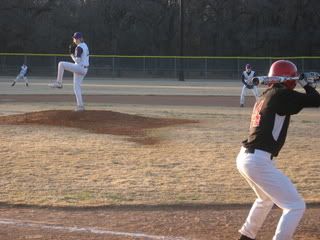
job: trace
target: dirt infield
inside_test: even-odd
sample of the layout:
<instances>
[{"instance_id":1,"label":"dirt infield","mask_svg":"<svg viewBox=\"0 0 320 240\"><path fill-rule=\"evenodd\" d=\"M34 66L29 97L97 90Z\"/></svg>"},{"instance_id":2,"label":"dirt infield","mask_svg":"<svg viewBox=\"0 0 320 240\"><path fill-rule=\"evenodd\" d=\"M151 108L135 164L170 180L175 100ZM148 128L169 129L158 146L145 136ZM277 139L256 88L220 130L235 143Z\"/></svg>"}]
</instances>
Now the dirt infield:
<instances>
[{"instance_id":1,"label":"dirt infield","mask_svg":"<svg viewBox=\"0 0 320 240\"><path fill-rule=\"evenodd\" d=\"M128 207L125 206L121 207L112 207L92 209L58 209L16 208L11 209L5 208L0 208L1 216L9 223L10 219L17 219L16 224L21 224L18 228L13 224L7 224L2 230L0 236L4 239L94 239L110 239L114 240L123 239L197 239L205 240L210 239L220 240L223 239L236 239L238 224L242 219L247 211L242 208L222 207L203 206L183 207L179 206L173 207ZM274 225L274 218L279 217L279 210L274 210L268 220L267 225L261 232L268 235L271 240L271 235L265 230ZM73 232L66 228L53 231L56 226L77 227ZM142 233L146 235L142 237L133 237L138 233ZM100 233L91 231L93 227L100 230ZM88 230L81 232L80 228ZM131 234L131 236L125 236L125 233ZM115 233L120 233L118 237ZM269 239L267 237L259 239ZM20 237L24 234L24 238ZM110 231L108 234L106 230Z\"/></svg>"},{"instance_id":2,"label":"dirt infield","mask_svg":"<svg viewBox=\"0 0 320 240\"><path fill-rule=\"evenodd\" d=\"M232 159L238 150L237 145L243 136L250 108L238 109L238 97L208 96L98 96L86 96L86 100L96 103L106 103L129 104L125 109L128 113L111 110L96 110L91 105L88 111L78 113L64 109L28 111L18 114L4 114L0 119L2 139L1 162L8 172L1 172L0 185L3 200L13 189L4 189L6 185L21 189L21 196L0 203L0 240L29 239L72 240L106 239L111 240L212 240L237 239L239 229L248 213L253 196L251 190L243 187L244 183L232 168L234 162L225 163L227 159ZM74 191L72 182L62 181L62 176L75 174L77 180L81 181L85 178L96 186L100 186L95 193L103 195L102 191L111 192L113 188L105 189L105 182L114 180L106 177L101 183L99 178L110 175L107 168L103 169L106 175L93 176L91 169L98 170L112 155L116 155L112 162L116 172L123 180L127 177L133 184L141 185L139 190L126 188L125 183L120 181L108 186L122 187L129 192L145 191L140 199L141 203L121 204L121 201L131 202L130 197L119 201L119 195L107 195L117 202L113 204L99 203L97 207L90 206L90 194L78 196L82 207L72 206L55 206L56 202L41 205L41 199L32 199L32 195L52 194L51 199L56 194L70 193ZM320 207L314 192L318 185L314 184L320 178L314 173L307 175L301 168L301 174L293 180L298 183L307 199L316 203L310 203L294 239L298 240L317 240L320 235ZM308 146L308 142L318 138L317 131L311 132L318 124L318 114L311 111L309 119L299 118L294 120L291 133L293 141L288 143L294 151L284 150L296 171L302 166L295 164L299 159L299 153ZM11 104L41 103L74 102L73 95L36 96L0 95L0 104ZM273 208L257 238L261 240L271 240L281 213L279 209ZM197 106L229 106L231 114L226 110L217 108L213 111L197 111ZM198 189L206 193L211 201L220 201L219 204L203 201L202 197L195 194ZM144 171L138 172L140 165L146 164L142 157L147 159L156 157ZM33 184L41 192L23 192L24 188ZM69 194L59 201L72 204L75 196ZM48 183L57 188L58 192L45 188L46 182L41 185L44 179L49 179ZM45 152L57 143L61 145L57 152ZM137 178L133 180L126 175L130 171L137 171ZM192 111L180 110L180 106L196 106ZM143 104L150 106L133 111L132 106ZM184 185L179 191L182 195L177 197L175 185ZM166 194L167 199L156 199L161 191ZM317 149L312 149L311 154L303 156L310 159L313 154L318 154ZM101 162L87 163L98 156L102 158ZM303 140L300 136L309 131L308 141ZM228 203L242 198L245 203L237 204ZM95 146L86 150L87 144L94 142ZM248 98L248 107L253 106L252 98ZM84 139L77 142L73 139L82 135ZM227 191L236 188L239 195ZM59 154L65 158L62 162L58 158ZM28 168L35 165L39 168L33 170ZM318 169L317 163L312 163L313 168ZM21 164L21 169L15 168L15 164ZM80 144L73 149L70 144ZM92 175L87 178L85 170ZM102 134L108 135L107 139L100 136ZM41 181L36 182L37 173ZM155 108L161 104L161 111ZM40 153L34 153L33 149L37 149ZM210 192L212 188L217 188L215 192ZM173 109L166 106L178 106ZM161 205L160 201L169 201ZM288 174L293 169L287 168ZM290 164L284 162L282 167ZM229 174L237 176L232 179ZM127 150L126 157L122 152ZM46 126L51 130L46 132ZM103 142L103 149L99 148ZM185 177L186 182L181 181Z\"/></svg>"},{"instance_id":3,"label":"dirt infield","mask_svg":"<svg viewBox=\"0 0 320 240\"><path fill-rule=\"evenodd\" d=\"M0 238L8 240L15 239L82 240L100 240L104 239L113 240L131 240L135 239L152 240L212 240L237 239L238 234L237 230L245 218L248 213L249 206L219 206L199 205L197 206L130 206L81 209L70 209L23 207L0 207L0 224L1 228L0 233ZM319 230L320 214L319 207L315 208L309 208L306 212L299 226L295 235L295 240L315 240L319 239ZM260 240L271 240L278 220L281 214L280 209L273 209L269 215L257 238Z\"/></svg>"}]
</instances>

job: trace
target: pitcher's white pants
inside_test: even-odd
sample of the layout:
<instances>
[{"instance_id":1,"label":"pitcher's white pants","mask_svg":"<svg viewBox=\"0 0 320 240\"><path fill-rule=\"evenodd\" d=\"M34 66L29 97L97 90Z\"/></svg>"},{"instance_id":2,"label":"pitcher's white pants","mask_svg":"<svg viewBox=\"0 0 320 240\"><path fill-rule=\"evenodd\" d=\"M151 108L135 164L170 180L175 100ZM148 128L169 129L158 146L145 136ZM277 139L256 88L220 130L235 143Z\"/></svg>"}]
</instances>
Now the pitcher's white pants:
<instances>
[{"instance_id":1,"label":"pitcher's white pants","mask_svg":"<svg viewBox=\"0 0 320 240\"><path fill-rule=\"evenodd\" d=\"M63 83L62 82L64 71L65 70L66 70L73 73L73 87L76 98L77 104L77 106L83 106L82 92L81 85L84 78L87 73L88 69L89 68L86 68L81 65L69 62L65 62L61 61L63 62L59 62L58 67L57 82Z\"/></svg>"},{"instance_id":2,"label":"pitcher's white pants","mask_svg":"<svg viewBox=\"0 0 320 240\"><path fill-rule=\"evenodd\" d=\"M245 96L247 95L247 91L250 90L251 90L256 99L257 102L259 95L259 93L258 88L255 86L254 85L252 89L248 89L245 85L243 85L240 98L240 104L243 104L244 106L245 100Z\"/></svg>"},{"instance_id":3,"label":"pitcher's white pants","mask_svg":"<svg viewBox=\"0 0 320 240\"><path fill-rule=\"evenodd\" d=\"M253 153L245 153L245 148L242 147L237 157L237 167L242 176L244 177L256 194L257 198L254 203L244 224L239 231L241 234L254 239L271 209L274 204L283 210L282 215L278 223L273 240L291 240L297 226L305 211L305 205L304 201L299 194L290 179L286 176L274 166L274 160L270 160L270 153L258 150Z\"/></svg>"}]
</instances>

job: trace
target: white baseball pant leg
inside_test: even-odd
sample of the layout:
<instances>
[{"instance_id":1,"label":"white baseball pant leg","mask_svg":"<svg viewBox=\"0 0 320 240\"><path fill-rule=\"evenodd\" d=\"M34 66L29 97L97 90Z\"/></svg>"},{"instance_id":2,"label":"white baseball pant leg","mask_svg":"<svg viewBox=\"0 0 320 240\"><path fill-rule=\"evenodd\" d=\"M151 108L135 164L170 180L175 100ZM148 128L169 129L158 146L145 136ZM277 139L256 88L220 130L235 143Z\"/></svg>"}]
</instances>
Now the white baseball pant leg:
<instances>
[{"instance_id":1,"label":"white baseball pant leg","mask_svg":"<svg viewBox=\"0 0 320 240\"><path fill-rule=\"evenodd\" d=\"M22 79L23 79L23 75L22 74L18 74L15 80L16 82Z\"/></svg>"},{"instance_id":2,"label":"white baseball pant leg","mask_svg":"<svg viewBox=\"0 0 320 240\"><path fill-rule=\"evenodd\" d=\"M253 86L253 88L251 89L256 99L256 102L258 100L259 96L259 91L257 87L258 86Z\"/></svg>"},{"instance_id":3,"label":"white baseball pant leg","mask_svg":"<svg viewBox=\"0 0 320 240\"><path fill-rule=\"evenodd\" d=\"M274 161L269 158L270 154L263 151L256 150L254 154L245 153L245 148L241 148L237 158L237 167L242 176L243 176L255 192L257 197L242 228L238 231L242 234L254 239L256 236L274 203L283 210L282 215L278 223L273 240L291 240L298 225L305 211L305 203L288 177L287 177L274 166Z\"/></svg>"},{"instance_id":4,"label":"white baseball pant leg","mask_svg":"<svg viewBox=\"0 0 320 240\"><path fill-rule=\"evenodd\" d=\"M28 79L25 75L23 78L25 82L25 83L29 84Z\"/></svg>"},{"instance_id":5,"label":"white baseball pant leg","mask_svg":"<svg viewBox=\"0 0 320 240\"><path fill-rule=\"evenodd\" d=\"M243 85L240 98L240 104L243 104L244 106L245 101L245 97L247 94L247 92L248 88L244 85ZM252 92L255 97L256 101L258 100L259 96L259 92L257 87L255 85L251 90Z\"/></svg>"},{"instance_id":6,"label":"white baseball pant leg","mask_svg":"<svg viewBox=\"0 0 320 240\"><path fill-rule=\"evenodd\" d=\"M73 88L76 98L77 106L84 106L83 100L82 97L82 91L81 87L83 79L84 79L85 75L79 74L75 72L74 71L73 78Z\"/></svg>"},{"instance_id":7,"label":"white baseball pant leg","mask_svg":"<svg viewBox=\"0 0 320 240\"><path fill-rule=\"evenodd\" d=\"M76 98L77 104L77 106L83 106L82 92L81 85L84 78L87 73L88 69L80 65L68 62L59 62L58 67L57 83L58 82L62 83L62 82L64 71L65 70L66 70L70 72L73 72L73 87Z\"/></svg>"},{"instance_id":8,"label":"white baseball pant leg","mask_svg":"<svg viewBox=\"0 0 320 240\"><path fill-rule=\"evenodd\" d=\"M240 105L244 104L242 105L244 105L245 101L245 97L247 94L247 89L245 85L243 85L240 97Z\"/></svg>"}]
</instances>

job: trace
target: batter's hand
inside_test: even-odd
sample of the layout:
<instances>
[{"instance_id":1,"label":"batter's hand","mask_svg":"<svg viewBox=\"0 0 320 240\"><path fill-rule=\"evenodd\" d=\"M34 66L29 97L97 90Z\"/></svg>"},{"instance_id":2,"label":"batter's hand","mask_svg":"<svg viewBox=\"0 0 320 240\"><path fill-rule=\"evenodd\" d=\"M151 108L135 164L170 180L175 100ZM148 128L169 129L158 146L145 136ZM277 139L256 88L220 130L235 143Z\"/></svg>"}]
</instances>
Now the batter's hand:
<instances>
[{"instance_id":1,"label":"batter's hand","mask_svg":"<svg viewBox=\"0 0 320 240\"><path fill-rule=\"evenodd\" d=\"M75 51L75 50L77 46L75 43L71 43L69 46L69 53L74 55Z\"/></svg>"},{"instance_id":2,"label":"batter's hand","mask_svg":"<svg viewBox=\"0 0 320 240\"><path fill-rule=\"evenodd\" d=\"M308 79L308 73L304 74L306 73L301 73L303 74L300 74L298 82L299 83L301 87L305 87L307 85L312 86L310 87L316 88L317 84L315 81L311 82L313 81L309 82Z\"/></svg>"}]
</instances>

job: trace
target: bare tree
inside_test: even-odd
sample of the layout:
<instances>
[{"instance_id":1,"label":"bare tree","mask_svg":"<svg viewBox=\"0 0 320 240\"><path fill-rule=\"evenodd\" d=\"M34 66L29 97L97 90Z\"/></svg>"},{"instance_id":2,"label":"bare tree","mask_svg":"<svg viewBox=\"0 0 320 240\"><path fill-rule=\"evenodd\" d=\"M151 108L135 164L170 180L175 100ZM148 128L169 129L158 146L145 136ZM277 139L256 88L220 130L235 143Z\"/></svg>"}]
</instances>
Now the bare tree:
<instances>
[{"instance_id":1,"label":"bare tree","mask_svg":"<svg viewBox=\"0 0 320 240\"><path fill-rule=\"evenodd\" d=\"M59 53L66 52L68 43L74 31L83 31L92 53L144 55L178 55L179 5L180 0L35 0L2 0L0 7L0 52L54 52ZM185 0L184 12L185 16L185 55L223 55L266 56L289 55L319 55L318 43L320 35L318 25L320 18L320 6L317 0L259 0Z\"/></svg>"}]
</instances>

